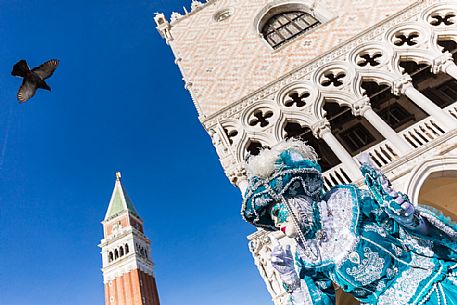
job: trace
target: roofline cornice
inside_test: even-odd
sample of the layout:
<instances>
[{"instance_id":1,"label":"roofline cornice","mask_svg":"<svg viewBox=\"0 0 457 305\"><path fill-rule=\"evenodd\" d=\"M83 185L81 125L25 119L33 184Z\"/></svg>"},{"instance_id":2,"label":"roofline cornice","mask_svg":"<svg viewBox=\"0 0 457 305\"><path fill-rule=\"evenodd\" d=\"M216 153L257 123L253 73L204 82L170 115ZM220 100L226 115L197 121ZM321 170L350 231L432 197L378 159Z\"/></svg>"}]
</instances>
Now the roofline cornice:
<instances>
[{"instance_id":1,"label":"roofline cornice","mask_svg":"<svg viewBox=\"0 0 457 305\"><path fill-rule=\"evenodd\" d=\"M206 0L206 2L204 3L202 3L202 5L193 9L189 12L188 12L177 19L172 21L170 19L170 26L172 27L177 24L191 16L195 14L209 6L209 5L217 2L220 0Z\"/></svg>"}]
</instances>

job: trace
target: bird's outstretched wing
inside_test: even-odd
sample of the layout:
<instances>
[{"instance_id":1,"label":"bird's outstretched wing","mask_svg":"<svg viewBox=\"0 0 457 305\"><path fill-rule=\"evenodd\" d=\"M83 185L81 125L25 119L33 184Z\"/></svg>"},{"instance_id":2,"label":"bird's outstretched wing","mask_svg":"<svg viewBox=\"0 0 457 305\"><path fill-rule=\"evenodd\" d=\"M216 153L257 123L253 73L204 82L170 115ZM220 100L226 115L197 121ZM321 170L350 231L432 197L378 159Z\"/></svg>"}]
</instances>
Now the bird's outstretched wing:
<instances>
[{"instance_id":1,"label":"bird's outstretched wing","mask_svg":"<svg viewBox=\"0 0 457 305\"><path fill-rule=\"evenodd\" d=\"M30 99L35 93L37 89L37 87L36 83L26 78L25 78L22 83L17 94L17 98L21 104L22 103L23 103Z\"/></svg>"},{"instance_id":2,"label":"bird's outstretched wing","mask_svg":"<svg viewBox=\"0 0 457 305\"><path fill-rule=\"evenodd\" d=\"M50 77L53 73L59 64L59 60L55 59L50 59L52 60L47 61L38 67L33 68L32 71L33 72L37 74L40 78L44 80Z\"/></svg>"}]
</instances>

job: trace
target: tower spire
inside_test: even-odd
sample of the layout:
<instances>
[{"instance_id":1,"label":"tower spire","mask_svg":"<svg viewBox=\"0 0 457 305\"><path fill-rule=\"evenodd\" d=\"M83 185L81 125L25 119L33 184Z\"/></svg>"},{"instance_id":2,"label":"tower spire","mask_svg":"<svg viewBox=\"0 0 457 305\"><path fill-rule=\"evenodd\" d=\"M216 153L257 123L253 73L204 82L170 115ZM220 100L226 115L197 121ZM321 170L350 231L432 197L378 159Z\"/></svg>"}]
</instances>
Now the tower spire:
<instances>
[{"instance_id":1,"label":"tower spire","mask_svg":"<svg viewBox=\"0 0 457 305\"><path fill-rule=\"evenodd\" d=\"M139 215L132 201L129 197L126 191L121 182L121 173L116 171L116 179L115 184L109 205L105 216L104 221L106 221L123 213L131 213L139 218Z\"/></svg>"}]
</instances>

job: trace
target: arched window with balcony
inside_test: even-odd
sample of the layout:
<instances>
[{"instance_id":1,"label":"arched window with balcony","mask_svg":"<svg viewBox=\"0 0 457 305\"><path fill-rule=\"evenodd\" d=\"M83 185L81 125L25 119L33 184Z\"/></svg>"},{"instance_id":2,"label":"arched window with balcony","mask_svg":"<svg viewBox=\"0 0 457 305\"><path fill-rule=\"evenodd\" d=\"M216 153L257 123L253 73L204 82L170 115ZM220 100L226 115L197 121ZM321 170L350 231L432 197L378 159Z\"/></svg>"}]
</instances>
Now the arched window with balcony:
<instances>
[{"instance_id":1,"label":"arched window with balcony","mask_svg":"<svg viewBox=\"0 0 457 305\"><path fill-rule=\"evenodd\" d=\"M400 65L405 71L408 74L412 77L414 87L427 97L439 107L444 108L454 103L457 99L457 80L444 73L433 74L430 69L430 65L424 64L419 64L410 60L401 60Z\"/></svg>"},{"instance_id":2,"label":"arched window with balcony","mask_svg":"<svg viewBox=\"0 0 457 305\"><path fill-rule=\"evenodd\" d=\"M397 132L399 132L405 129L428 116L424 111L410 100L404 95L396 96L391 92L391 88L386 85L376 83L378 82L364 80L361 85L365 91L370 100L371 105L374 111L393 129Z\"/></svg>"},{"instance_id":3,"label":"arched window with balcony","mask_svg":"<svg viewBox=\"0 0 457 305\"><path fill-rule=\"evenodd\" d=\"M330 123L332 132L335 136L351 155L354 156L370 147L375 145L384 140L383 136L363 117L357 117L353 116L350 107L341 106L335 102L326 100L323 107L326 112L326 117Z\"/></svg>"}]
</instances>

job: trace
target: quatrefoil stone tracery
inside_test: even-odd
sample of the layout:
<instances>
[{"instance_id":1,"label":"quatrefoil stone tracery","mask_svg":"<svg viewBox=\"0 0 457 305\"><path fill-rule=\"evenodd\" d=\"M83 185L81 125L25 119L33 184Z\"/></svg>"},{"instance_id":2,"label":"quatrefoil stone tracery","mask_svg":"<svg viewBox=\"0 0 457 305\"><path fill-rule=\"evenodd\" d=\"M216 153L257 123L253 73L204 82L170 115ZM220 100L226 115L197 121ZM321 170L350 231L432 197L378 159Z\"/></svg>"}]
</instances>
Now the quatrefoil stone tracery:
<instances>
[{"instance_id":1,"label":"quatrefoil stone tracery","mask_svg":"<svg viewBox=\"0 0 457 305\"><path fill-rule=\"evenodd\" d=\"M287 94L287 96L284 101L284 105L287 107L299 107L297 108L304 107L306 104L306 100L310 95L309 91L303 90L296 90L298 91L293 91Z\"/></svg>"},{"instance_id":2,"label":"quatrefoil stone tracery","mask_svg":"<svg viewBox=\"0 0 457 305\"><path fill-rule=\"evenodd\" d=\"M270 122L269 121L270 118L273 117L273 113L271 110L263 109L259 109L255 111L254 111L249 120L249 125L252 126L257 126L264 127L268 126Z\"/></svg>"},{"instance_id":3,"label":"quatrefoil stone tracery","mask_svg":"<svg viewBox=\"0 0 457 305\"><path fill-rule=\"evenodd\" d=\"M419 32L411 31L408 32L404 31L400 31L394 34L392 43L396 46L398 47L402 47L413 46L418 44L418 39L420 36Z\"/></svg>"},{"instance_id":4,"label":"quatrefoil stone tracery","mask_svg":"<svg viewBox=\"0 0 457 305\"><path fill-rule=\"evenodd\" d=\"M234 129L224 128L223 127L224 132L226 135L229 141L229 144L232 145L234 141L233 141L236 136L238 135L238 131Z\"/></svg>"},{"instance_id":5,"label":"quatrefoil stone tracery","mask_svg":"<svg viewBox=\"0 0 457 305\"><path fill-rule=\"evenodd\" d=\"M380 65L381 64L381 60L383 55L381 51L373 51L369 52L364 52L358 55L357 58L357 65L360 67L375 67Z\"/></svg>"},{"instance_id":6,"label":"quatrefoil stone tracery","mask_svg":"<svg viewBox=\"0 0 457 305\"><path fill-rule=\"evenodd\" d=\"M347 75L345 71L338 69L334 70L331 70L326 72L321 76L320 83L322 86L327 87L333 86L334 87L339 87L343 85L344 84L344 80L346 76Z\"/></svg>"},{"instance_id":7,"label":"quatrefoil stone tracery","mask_svg":"<svg viewBox=\"0 0 457 305\"><path fill-rule=\"evenodd\" d=\"M447 26L454 25L456 21L455 19L456 15L455 13L451 12L444 12L442 13L439 12L432 14L429 19L429 23L433 26L437 27L438 26Z\"/></svg>"}]
</instances>

